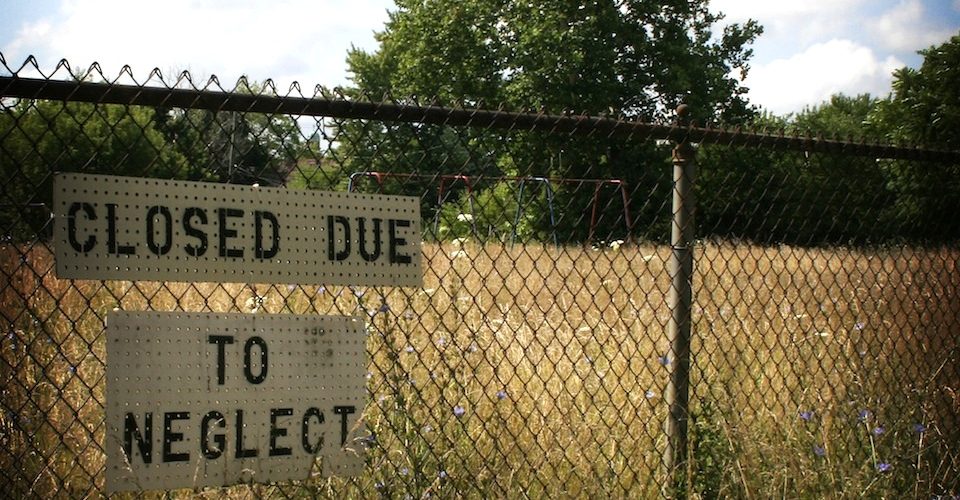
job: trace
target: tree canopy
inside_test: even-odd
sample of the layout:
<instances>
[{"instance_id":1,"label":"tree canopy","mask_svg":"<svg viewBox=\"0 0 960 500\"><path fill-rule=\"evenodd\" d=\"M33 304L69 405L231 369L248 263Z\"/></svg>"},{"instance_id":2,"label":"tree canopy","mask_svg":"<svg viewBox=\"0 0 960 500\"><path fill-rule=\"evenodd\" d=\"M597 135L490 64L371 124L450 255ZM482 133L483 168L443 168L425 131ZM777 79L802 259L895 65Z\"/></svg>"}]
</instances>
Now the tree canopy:
<instances>
[{"instance_id":1,"label":"tree canopy","mask_svg":"<svg viewBox=\"0 0 960 500\"><path fill-rule=\"evenodd\" d=\"M889 98L879 103L872 117L877 126L884 128L889 139L899 142L916 144L947 149L960 150L960 33L942 44L918 52L925 58L919 69L904 67L894 72L893 93Z\"/></svg>"},{"instance_id":2,"label":"tree canopy","mask_svg":"<svg viewBox=\"0 0 960 500\"><path fill-rule=\"evenodd\" d=\"M707 0L620 0L515 2L504 0L399 0L383 31L376 34L380 49L370 53L354 48L346 58L357 89L377 97L386 93L476 104L480 102L594 114L610 113L647 121L667 118L682 101L692 106L701 120L721 120L727 123L740 122L753 115L745 97L746 89L730 74L738 69L744 77L749 68L750 44L763 30L755 21L728 25L717 35L711 29L723 16L709 11Z\"/></svg>"}]
</instances>

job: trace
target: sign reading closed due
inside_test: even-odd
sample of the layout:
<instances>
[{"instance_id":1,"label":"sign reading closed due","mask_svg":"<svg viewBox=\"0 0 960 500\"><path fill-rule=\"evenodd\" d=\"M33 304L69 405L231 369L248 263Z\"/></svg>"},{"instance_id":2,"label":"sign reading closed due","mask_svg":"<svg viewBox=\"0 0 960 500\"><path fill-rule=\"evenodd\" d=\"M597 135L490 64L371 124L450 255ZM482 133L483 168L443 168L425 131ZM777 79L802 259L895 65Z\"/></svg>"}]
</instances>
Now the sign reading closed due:
<instances>
[{"instance_id":1,"label":"sign reading closed due","mask_svg":"<svg viewBox=\"0 0 960 500\"><path fill-rule=\"evenodd\" d=\"M58 276L66 278L264 283L289 283L333 285L420 286L421 280L420 201L415 197L279 189L237 185L80 174L57 174L54 181L55 245Z\"/></svg>"},{"instance_id":2,"label":"sign reading closed due","mask_svg":"<svg viewBox=\"0 0 960 500\"><path fill-rule=\"evenodd\" d=\"M366 397L366 334L363 319L341 316L317 316L115 311L107 317L106 482L107 492L213 486L310 478L316 475L357 475L363 470L366 431L361 419ZM311 191L83 174L57 174L54 183L54 241L57 273L60 278L393 286L420 286L422 282L419 198Z\"/></svg>"}]
</instances>

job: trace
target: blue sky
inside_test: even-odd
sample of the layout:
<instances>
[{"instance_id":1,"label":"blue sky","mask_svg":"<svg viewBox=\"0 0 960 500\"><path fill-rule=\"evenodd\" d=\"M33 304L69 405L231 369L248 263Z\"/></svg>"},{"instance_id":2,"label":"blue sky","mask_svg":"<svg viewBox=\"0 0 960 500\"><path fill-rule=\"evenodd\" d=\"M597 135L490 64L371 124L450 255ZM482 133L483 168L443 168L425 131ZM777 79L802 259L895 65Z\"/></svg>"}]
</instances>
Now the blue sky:
<instances>
[{"instance_id":1,"label":"blue sky","mask_svg":"<svg viewBox=\"0 0 960 500\"><path fill-rule=\"evenodd\" d=\"M381 29L393 4L391 0L176 0L156 1L84 0L0 0L0 48L9 66L18 67L28 55L35 55L45 72L53 69L62 57L77 67L98 61L107 75L116 75L124 64L130 64L136 77L143 79L155 66L166 74L185 70L205 78L215 73L226 86L243 74L255 80L273 79L283 91L295 80L311 91L316 83L331 87L349 83L344 56L351 45L374 50L373 31ZM727 13L727 21L738 22L752 16L766 28L754 47L755 54L747 80L751 101L777 113L794 112L821 102L834 93L887 95L892 71L905 65L916 66L921 62L915 51L944 41L960 32L960 0L712 0L712 9Z\"/></svg>"}]
</instances>

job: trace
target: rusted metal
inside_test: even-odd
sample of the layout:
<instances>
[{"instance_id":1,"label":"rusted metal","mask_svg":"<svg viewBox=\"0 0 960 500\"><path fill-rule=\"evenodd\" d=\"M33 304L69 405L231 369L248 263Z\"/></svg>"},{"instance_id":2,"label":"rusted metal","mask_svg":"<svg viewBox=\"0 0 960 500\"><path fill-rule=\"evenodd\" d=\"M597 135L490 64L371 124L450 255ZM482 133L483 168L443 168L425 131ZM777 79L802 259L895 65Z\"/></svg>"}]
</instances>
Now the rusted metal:
<instances>
[{"instance_id":1,"label":"rusted metal","mask_svg":"<svg viewBox=\"0 0 960 500\"><path fill-rule=\"evenodd\" d=\"M677 144L673 151L673 216L671 242L672 250L669 271L672 283L669 295L669 307L671 314L667 332L670 349L661 359L663 364L669 368L670 378L664 395L669 411L665 424L666 446L663 456L664 467L667 478L663 486L670 489L685 484L685 466L687 460L691 324L693 260L692 244L695 238L695 224L694 220L695 204L693 187L696 175L695 150L688 140ZM679 123L685 123L689 110L684 104L677 108Z\"/></svg>"}]
</instances>

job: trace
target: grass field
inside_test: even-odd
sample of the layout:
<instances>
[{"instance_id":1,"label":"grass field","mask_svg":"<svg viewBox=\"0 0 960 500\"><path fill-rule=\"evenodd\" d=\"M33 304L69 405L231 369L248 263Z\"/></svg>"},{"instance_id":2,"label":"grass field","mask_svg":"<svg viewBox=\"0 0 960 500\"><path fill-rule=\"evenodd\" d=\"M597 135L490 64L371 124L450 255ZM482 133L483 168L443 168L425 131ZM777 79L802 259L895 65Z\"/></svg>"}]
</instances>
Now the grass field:
<instances>
[{"instance_id":1,"label":"grass field","mask_svg":"<svg viewBox=\"0 0 960 500\"><path fill-rule=\"evenodd\" d=\"M0 308L3 324L0 489L13 496L98 496L103 485L104 319L113 309L359 315L368 319L370 401L364 418L376 439L369 452L367 473L352 479L315 479L301 483L239 486L225 490L183 491L184 495L245 497L274 495L496 497L654 497L662 494L665 404L662 397L673 364L666 340L669 248L643 245L603 248L480 245L469 243L424 244L425 285L418 289L129 282L64 281L54 278L52 257L47 250L3 246ZM875 250L774 248L703 243L696 252L689 493L701 497L928 497L960 494L960 276L957 250L896 248Z\"/></svg>"}]
</instances>

